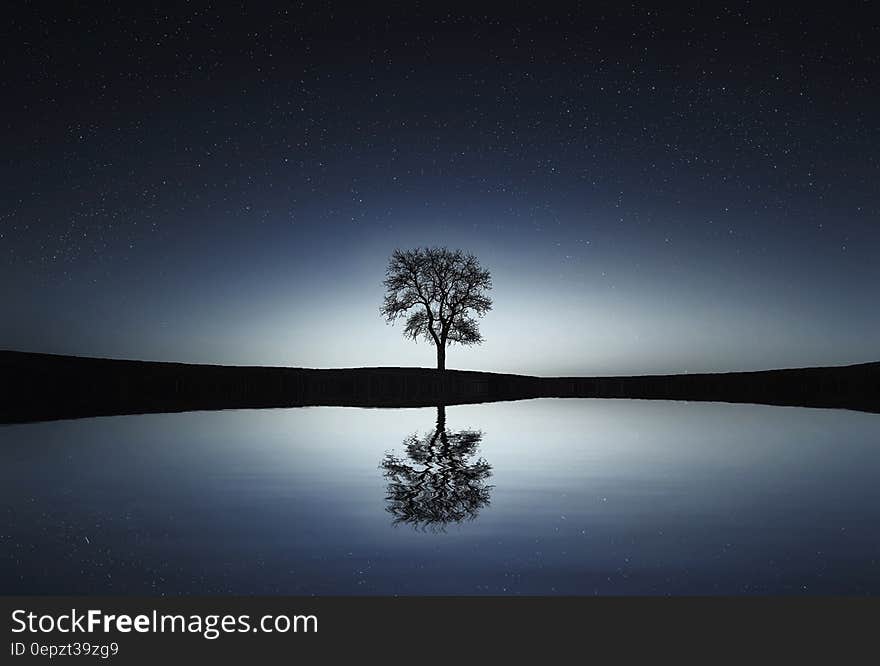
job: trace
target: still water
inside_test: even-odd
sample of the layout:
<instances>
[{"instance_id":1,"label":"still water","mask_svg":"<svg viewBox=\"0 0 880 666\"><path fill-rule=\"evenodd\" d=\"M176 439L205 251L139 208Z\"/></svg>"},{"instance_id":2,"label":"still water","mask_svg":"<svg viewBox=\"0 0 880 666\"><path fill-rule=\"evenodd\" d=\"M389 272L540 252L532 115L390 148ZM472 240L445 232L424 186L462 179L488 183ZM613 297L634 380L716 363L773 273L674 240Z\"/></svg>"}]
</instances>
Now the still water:
<instances>
[{"instance_id":1,"label":"still water","mask_svg":"<svg viewBox=\"0 0 880 666\"><path fill-rule=\"evenodd\" d=\"M549 399L422 409L295 408L110 417L0 427L0 594L504 594L880 594L880 416L847 411L686 402Z\"/></svg>"}]
</instances>

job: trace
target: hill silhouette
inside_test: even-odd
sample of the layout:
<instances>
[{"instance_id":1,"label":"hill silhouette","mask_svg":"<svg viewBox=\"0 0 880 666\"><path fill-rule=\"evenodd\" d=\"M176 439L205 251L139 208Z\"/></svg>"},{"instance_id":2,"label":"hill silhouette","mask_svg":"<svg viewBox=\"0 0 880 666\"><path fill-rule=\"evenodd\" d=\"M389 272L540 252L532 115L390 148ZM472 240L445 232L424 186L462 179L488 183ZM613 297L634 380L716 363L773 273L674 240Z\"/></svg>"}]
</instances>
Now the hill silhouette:
<instances>
[{"instance_id":1,"label":"hill silhouette","mask_svg":"<svg viewBox=\"0 0 880 666\"><path fill-rule=\"evenodd\" d=\"M470 371L391 367L339 369L316 369L256 366L224 366L92 358L0 350L0 422L7 423L107 415L218 409L310 406L417 407L538 398L619 398L738 402L794 406L842 408L880 413L880 363L731 373L594 377L543 377Z\"/></svg>"}]
</instances>

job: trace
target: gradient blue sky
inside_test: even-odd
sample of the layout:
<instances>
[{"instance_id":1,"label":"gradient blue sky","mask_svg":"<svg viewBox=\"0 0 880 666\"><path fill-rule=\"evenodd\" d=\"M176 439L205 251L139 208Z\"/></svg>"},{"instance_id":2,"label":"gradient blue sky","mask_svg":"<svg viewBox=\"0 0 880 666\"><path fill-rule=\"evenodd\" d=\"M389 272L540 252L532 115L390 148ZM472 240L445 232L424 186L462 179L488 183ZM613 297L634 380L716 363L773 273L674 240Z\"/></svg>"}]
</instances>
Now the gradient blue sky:
<instances>
[{"instance_id":1,"label":"gradient blue sky","mask_svg":"<svg viewBox=\"0 0 880 666\"><path fill-rule=\"evenodd\" d=\"M0 91L11 107L3 129L3 194L0 215L0 348L151 360L326 367L434 364L433 349L406 340L378 316L385 264L393 248L441 244L473 251L493 274L495 308L483 321L484 346L449 350L449 367L553 375L739 370L876 361L880 322L875 293L880 280L880 189L876 24L855 13L787 15L774 8L679 13L611 4L584 13L548 15L536 9L494 18L434 14L422 7L400 17L341 16L315 10L240 9L235 15L180 8L172 14L124 8L65 16L38 9L13 16L3 35L10 48Z\"/></svg>"}]
</instances>

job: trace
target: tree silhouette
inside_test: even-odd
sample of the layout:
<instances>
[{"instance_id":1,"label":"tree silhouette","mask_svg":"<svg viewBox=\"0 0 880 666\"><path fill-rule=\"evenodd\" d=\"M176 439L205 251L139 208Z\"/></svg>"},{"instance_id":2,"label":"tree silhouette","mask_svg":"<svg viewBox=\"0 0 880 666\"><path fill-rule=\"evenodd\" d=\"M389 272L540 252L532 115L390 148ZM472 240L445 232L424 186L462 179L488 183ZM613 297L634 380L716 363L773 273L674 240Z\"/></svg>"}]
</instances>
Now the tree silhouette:
<instances>
[{"instance_id":1,"label":"tree silhouette","mask_svg":"<svg viewBox=\"0 0 880 666\"><path fill-rule=\"evenodd\" d=\"M393 524L407 523L419 529L442 531L447 524L475 519L481 508L489 504L491 487L485 484L491 476L491 467L482 457L470 463L482 438L482 432L469 430L447 433L445 422L445 407L438 406L436 429L422 438L415 434L403 441L407 455L403 459L388 452L381 466L388 482L386 499L388 503L386 510L394 516Z\"/></svg>"},{"instance_id":2,"label":"tree silhouette","mask_svg":"<svg viewBox=\"0 0 880 666\"><path fill-rule=\"evenodd\" d=\"M486 294L492 287L490 272L482 268L474 255L441 247L394 251L388 265L384 282L386 293L380 312L390 324L405 316L404 336L417 340L420 336L437 347L437 369L445 370L446 344L457 343L464 345L480 344L482 340L475 317L482 317L492 308L492 301Z\"/></svg>"}]
</instances>

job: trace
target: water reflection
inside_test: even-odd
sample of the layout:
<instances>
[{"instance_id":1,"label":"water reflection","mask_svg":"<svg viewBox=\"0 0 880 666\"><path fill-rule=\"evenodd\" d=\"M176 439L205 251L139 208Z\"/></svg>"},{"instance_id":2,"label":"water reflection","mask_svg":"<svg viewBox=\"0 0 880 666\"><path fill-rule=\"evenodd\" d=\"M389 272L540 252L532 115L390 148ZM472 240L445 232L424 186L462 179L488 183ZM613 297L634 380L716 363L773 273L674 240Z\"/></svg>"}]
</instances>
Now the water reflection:
<instances>
[{"instance_id":1,"label":"water reflection","mask_svg":"<svg viewBox=\"0 0 880 666\"><path fill-rule=\"evenodd\" d=\"M471 430L447 432L445 407L438 406L435 430L422 437L415 434L403 441L406 454L403 458L388 452L381 465L388 483L386 512L392 513L394 525L405 523L422 530L442 531L446 525L476 518L480 509L489 504L492 485L486 485L493 469L483 457L474 460L483 432Z\"/></svg>"}]
</instances>

